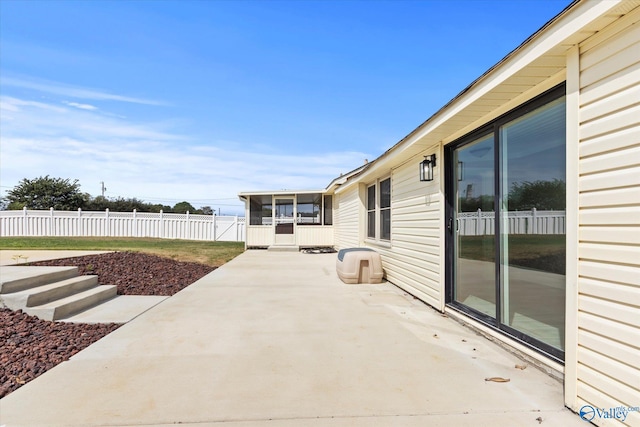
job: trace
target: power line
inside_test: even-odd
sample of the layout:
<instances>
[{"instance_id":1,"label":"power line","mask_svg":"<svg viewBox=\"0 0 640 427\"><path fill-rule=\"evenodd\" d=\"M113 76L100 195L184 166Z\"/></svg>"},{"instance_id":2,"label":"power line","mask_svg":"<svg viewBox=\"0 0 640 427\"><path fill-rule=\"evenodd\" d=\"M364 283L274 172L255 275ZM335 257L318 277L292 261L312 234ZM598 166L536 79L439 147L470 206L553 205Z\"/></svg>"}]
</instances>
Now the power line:
<instances>
[{"instance_id":1,"label":"power line","mask_svg":"<svg viewBox=\"0 0 640 427\"><path fill-rule=\"evenodd\" d=\"M166 201L172 201L182 199L185 197L178 197L168 198L145 196L132 196L124 195L120 194L120 195L114 197L136 198L145 200ZM234 196L229 198L217 198L195 199L189 199L190 201L199 202L212 202L230 200L240 200Z\"/></svg>"}]
</instances>

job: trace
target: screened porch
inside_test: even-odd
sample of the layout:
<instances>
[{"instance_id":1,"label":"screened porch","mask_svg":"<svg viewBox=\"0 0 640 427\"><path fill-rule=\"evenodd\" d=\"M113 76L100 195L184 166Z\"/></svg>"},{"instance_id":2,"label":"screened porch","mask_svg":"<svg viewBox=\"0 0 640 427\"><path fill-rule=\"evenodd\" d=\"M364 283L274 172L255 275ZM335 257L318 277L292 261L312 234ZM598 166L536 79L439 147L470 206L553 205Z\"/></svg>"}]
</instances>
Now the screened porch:
<instances>
[{"instance_id":1,"label":"screened porch","mask_svg":"<svg viewBox=\"0 0 640 427\"><path fill-rule=\"evenodd\" d=\"M334 245L333 210L333 195L320 191L306 191L288 192L274 193L241 193L240 198L245 201L245 208L247 221L246 248L285 248L325 247Z\"/></svg>"}]
</instances>

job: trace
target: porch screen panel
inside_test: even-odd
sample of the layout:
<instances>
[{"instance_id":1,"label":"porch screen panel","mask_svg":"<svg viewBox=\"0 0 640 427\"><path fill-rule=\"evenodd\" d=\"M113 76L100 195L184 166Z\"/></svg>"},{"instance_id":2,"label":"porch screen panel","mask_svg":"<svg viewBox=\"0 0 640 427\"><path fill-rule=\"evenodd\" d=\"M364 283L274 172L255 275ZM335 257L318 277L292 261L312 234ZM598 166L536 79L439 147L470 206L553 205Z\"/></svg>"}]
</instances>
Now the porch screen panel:
<instances>
[{"instance_id":1,"label":"porch screen panel","mask_svg":"<svg viewBox=\"0 0 640 427\"><path fill-rule=\"evenodd\" d=\"M326 195L325 194L324 199L323 218L324 216L323 224L326 225L333 225L333 196L331 195Z\"/></svg>"},{"instance_id":2,"label":"porch screen panel","mask_svg":"<svg viewBox=\"0 0 640 427\"><path fill-rule=\"evenodd\" d=\"M322 195L318 193L312 194L301 194L297 196L297 212L296 223L302 225L320 225L322 221L320 217L321 213Z\"/></svg>"},{"instance_id":3,"label":"porch screen panel","mask_svg":"<svg viewBox=\"0 0 640 427\"><path fill-rule=\"evenodd\" d=\"M272 200L271 196L250 196L250 225L272 225Z\"/></svg>"}]
</instances>

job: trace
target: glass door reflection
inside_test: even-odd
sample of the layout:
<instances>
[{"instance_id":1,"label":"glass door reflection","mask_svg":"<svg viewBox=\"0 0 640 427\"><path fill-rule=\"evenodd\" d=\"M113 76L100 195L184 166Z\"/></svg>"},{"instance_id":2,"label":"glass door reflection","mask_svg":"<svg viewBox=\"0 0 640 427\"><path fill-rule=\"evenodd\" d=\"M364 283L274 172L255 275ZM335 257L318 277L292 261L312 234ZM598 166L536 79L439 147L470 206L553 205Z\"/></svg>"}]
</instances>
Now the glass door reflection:
<instances>
[{"instance_id":1,"label":"glass door reflection","mask_svg":"<svg viewBox=\"0 0 640 427\"><path fill-rule=\"evenodd\" d=\"M455 205L453 222L454 232L454 300L483 314L492 318L496 317L495 240L495 220L494 207L495 191L494 168L494 138L491 134L480 138L455 150L453 157L453 164L457 169L454 178Z\"/></svg>"},{"instance_id":2,"label":"glass door reflection","mask_svg":"<svg viewBox=\"0 0 640 427\"><path fill-rule=\"evenodd\" d=\"M565 159L565 101L561 98L506 124L500 128L500 173L501 177L500 214L500 247L501 323L557 349L564 350L565 324L565 258L566 254L565 219L566 196L565 181L566 172Z\"/></svg>"}]
</instances>

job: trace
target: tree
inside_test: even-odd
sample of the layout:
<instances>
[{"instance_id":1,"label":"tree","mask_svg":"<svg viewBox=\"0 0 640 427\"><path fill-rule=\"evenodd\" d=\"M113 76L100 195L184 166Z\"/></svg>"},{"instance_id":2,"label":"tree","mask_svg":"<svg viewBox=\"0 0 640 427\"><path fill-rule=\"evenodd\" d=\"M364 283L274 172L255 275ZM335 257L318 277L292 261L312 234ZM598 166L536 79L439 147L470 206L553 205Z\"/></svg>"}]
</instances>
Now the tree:
<instances>
[{"instance_id":1,"label":"tree","mask_svg":"<svg viewBox=\"0 0 640 427\"><path fill-rule=\"evenodd\" d=\"M6 201L10 210L16 210L24 208L42 210L52 208L56 210L75 210L79 208L84 208L88 201L88 196L80 191L80 186L77 180L71 181L68 179L56 178L52 178L47 175L30 180L25 178L21 180L17 186L7 192Z\"/></svg>"},{"instance_id":2,"label":"tree","mask_svg":"<svg viewBox=\"0 0 640 427\"><path fill-rule=\"evenodd\" d=\"M126 198L118 197L111 200L111 204L110 210L117 212L131 212L135 209L139 212L145 212L149 211L149 205L144 203L144 202L135 198Z\"/></svg>"},{"instance_id":3,"label":"tree","mask_svg":"<svg viewBox=\"0 0 640 427\"><path fill-rule=\"evenodd\" d=\"M461 197L459 201L460 208L460 212L476 212L479 208L483 211L488 212L494 211L494 197L491 195L479 195L481 196L469 198L465 197Z\"/></svg>"},{"instance_id":4,"label":"tree","mask_svg":"<svg viewBox=\"0 0 640 427\"><path fill-rule=\"evenodd\" d=\"M90 199L86 206L86 210L95 211L103 211L108 208L108 209L112 210L111 201L107 198L103 196L97 196L97 197Z\"/></svg>"},{"instance_id":5,"label":"tree","mask_svg":"<svg viewBox=\"0 0 640 427\"><path fill-rule=\"evenodd\" d=\"M166 213L172 212L172 208L166 205L145 203L145 202L136 198L124 198L120 197L114 198L109 198L102 196L98 196L94 198L89 197L86 207L87 210L103 211L106 209L116 212L130 212L135 209L138 212L152 212L157 213L161 211L161 210Z\"/></svg>"},{"instance_id":6,"label":"tree","mask_svg":"<svg viewBox=\"0 0 640 427\"><path fill-rule=\"evenodd\" d=\"M169 213L173 212L171 206L159 204L152 204L154 205L150 205L150 210L148 211L155 213L159 213L161 210L165 213Z\"/></svg>"},{"instance_id":7,"label":"tree","mask_svg":"<svg viewBox=\"0 0 640 427\"><path fill-rule=\"evenodd\" d=\"M205 215L212 215L214 214L213 209L209 206L201 206L203 207L199 210Z\"/></svg>"},{"instance_id":8,"label":"tree","mask_svg":"<svg viewBox=\"0 0 640 427\"><path fill-rule=\"evenodd\" d=\"M173 208L173 212L176 213L186 213L187 211L191 213L195 213L196 211L195 207L192 206L189 202L185 201L176 204Z\"/></svg>"},{"instance_id":9,"label":"tree","mask_svg":"<svg viewBox=\"0 0 640 427\"><path fill-rule=\"evenodd\" d=\"M530 210L535 207L538 210L564 210L566 206L566 186L563 180L554 179L549 181L539 180L532 182L513 183L508 198L508 206L509 210Z\"/></svg>"}]
</instances>

